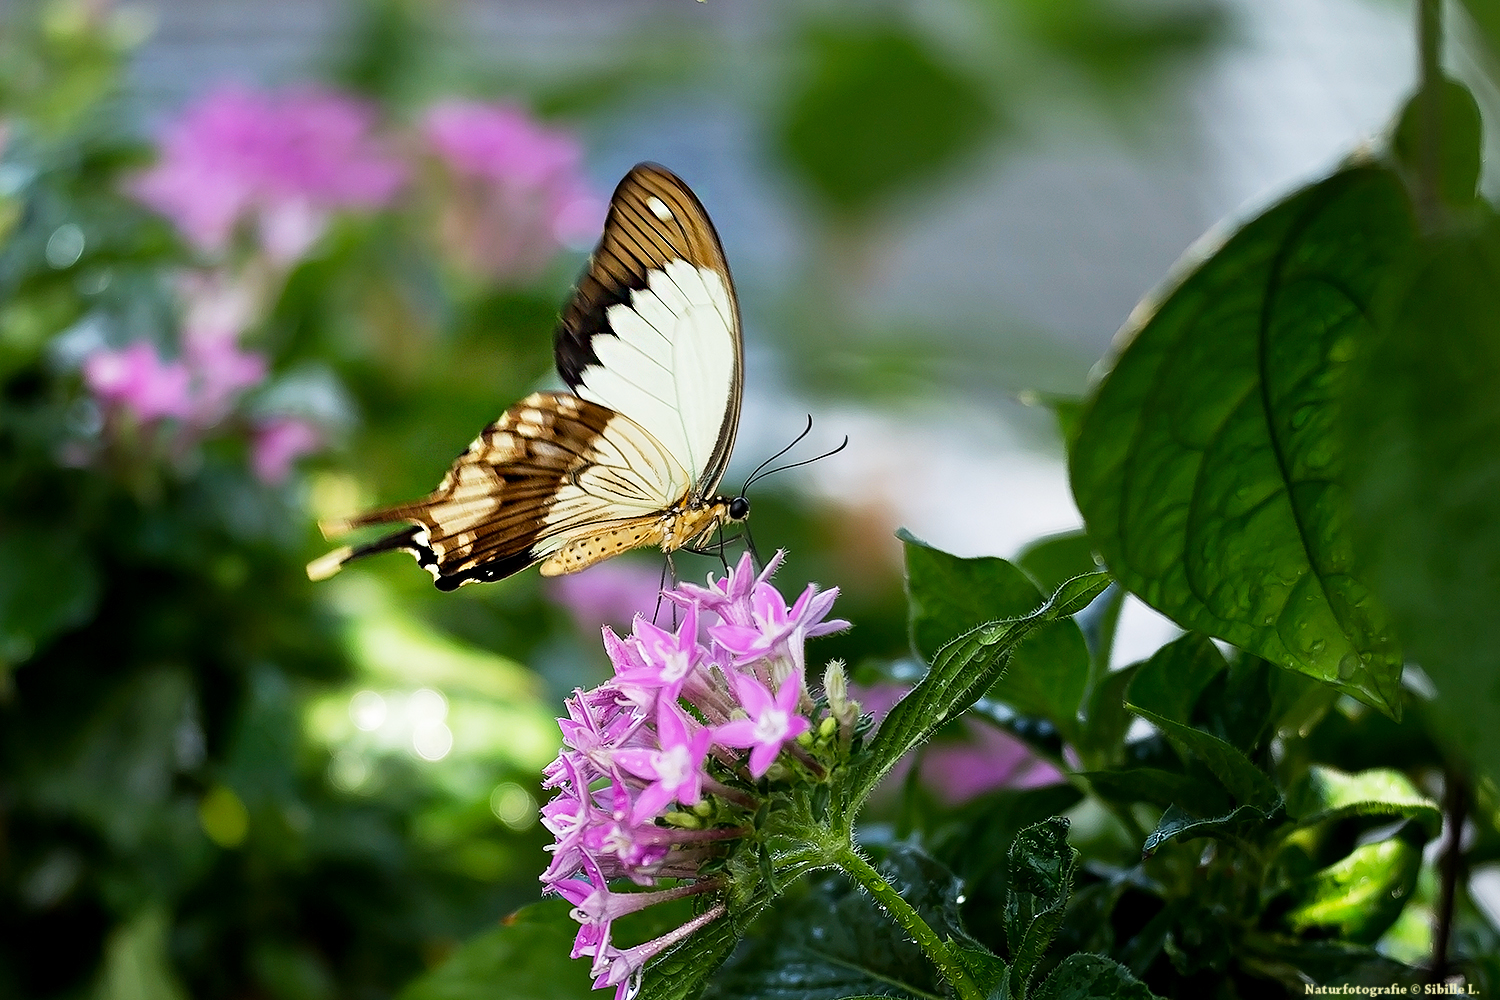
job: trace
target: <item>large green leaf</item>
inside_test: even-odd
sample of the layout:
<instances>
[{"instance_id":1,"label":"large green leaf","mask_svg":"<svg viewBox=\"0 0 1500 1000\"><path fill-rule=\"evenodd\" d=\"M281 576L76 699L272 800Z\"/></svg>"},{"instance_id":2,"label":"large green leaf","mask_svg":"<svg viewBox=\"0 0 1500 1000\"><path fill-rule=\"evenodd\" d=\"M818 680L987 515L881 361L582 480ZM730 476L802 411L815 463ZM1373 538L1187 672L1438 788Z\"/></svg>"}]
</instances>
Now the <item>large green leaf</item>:
<instances>
[{"instance_id":1,"label":"large green leaf","mask_svg":"<svg viewBox=\"0 0 1500 1000\"><path fill-rule=\"evenodd\" d=\"M1276 818L1277 809L1245 804L1221 815L1198 817L1189 814L1175 805L1169 806L1162 815L1156 827L1146 838L1142 846L1142 857L1149 857L1170 841L1209 837L1224 839L1241 838Z\"/></svg>"},{"instance_id":2,"label":"large green leaf","mask_svg":"<svg viewBox=\"0 0 1500 1000\"><path fill-rule=\"evenodd\" d=\"M588 961L569 958L578 925L568 917L570 906L559 898L530 905L503 921L502 925L470 939L441 965L410 983L399 995L399 1000L487 1000L501 995L529 1000L574 1000L587 996L591 983Z\"/></svg>"},{"instance_id":3,"label":"large green leaf","mask_svg":"<svg viewBox=\"0 0 1500 1000\"><path fill-rule=\"evenodd\" d=\"M1183 280L1141 323L1089 404L1071 459L1073 490L1091 537L1119 582L1180 624L1229 641L1275 663L1320 678L1390 713L1398 713L1401 655L1386 614L1356 565L1345 486L1346 463L1335 439L1336 401L1350 361L1372 335L1371 303L1393 263L1408 250L1413 238L1411 214L1400 180L1382 169L1350 169L1299 193L1251 222Z\"/></svg>"},{"instance_id":4,"label":"large green leaf","mask_svg":"<svg viewBox=\"0 0 1500 1000\"><path fill-rule=\"evenodd\" d=\"M1095 794L1108 801L1126 806L1142 802L1165 808L1175 805L1195 815L1211 815L1227 811L1232 805L1224 790L1211 780L1163 769L1142 767L1133 769L1080 772L1080 776L1086 778Z\"/></svg>"},{"instance_id":5,"label":"large green leaf","mask_svg":"<svg viewBox=\"0 0 1500 1000\"><path fill-rule=\"evenodd\" d=\"M1119 763L1124 753L1124 740L1134 719L1126 707L1126 693L1141 665L1137 663L1102 675L1089 693L1084 723L1075 746L1087 768L1096 768ZM1121 603L1118 597L1124 593L1116 585L1111 592L1107 590L1100 603L1116 598L1112 603L1116 613Z\"/></svg>"},{"instance_id":6,"label":"large green leaf","mask_svg":"<svg viewBox=\"0 0 1500 1000\"><path fill-rule=\"evenodd\" d=\"M705 993L706 1000L832 1000L870 993L923 1000L944 995L941 976L914 941L863 891L839 874L827 874L810 879L792 889L757 923ZM962 929L958 909L962 883L941 865L910 847L897 847L878 866L880 872L943 938L964 941L978 950Z\"/></svg>"},{"instance_id":7,"label":"large green leaf","mask_svg":"<svg viewBox=\"0 0 1500 1000\"><path fill-rule=\"evenodd\" d=\"M1064 959L1034 994L1035 1000L1152 1000L1156 996L1126 968L1112 959L1097 955L1076 953Z\"/></svg>"},{"instance_id":8,"label":"large green leaf","mask_svg":"<svg viewBox=\"0 0 1500 1000\"><path fill-rule=\"evenodd\" d=\"M1049 623L1071 616L1086 606L1110 584L1108 574L1098 573L1068 581L1044 605L1024 617L979 626L948 643L935 655L928 673L887 715L863 754L850 766L844 787L847 808L852 812L905 754L928 740L943 725L973 704L1006 670L1012 654L1021 642Z\"/></svg>"},{"instance_id":9,"label":"large green leaf","mask_svg":"<svg viewBox=\"0 0 1500 1000\"><path fill-rule=\"evenodd\" d=\"M1442 824L1442 813L1438 805L1422 794L1405 774L1392 769L1371 769L1352 774L1314 764L1287 796L1288 811L1301 825L1308 826L1327 821L1359 816L1368 816L1410 819L1420 823L1429 838L1437 836Z\"/></svg>"},{"instance_id":10,"label":"large green leaf","mask_svg":"<svg viewBox=\"0 0 1500 1000\"><path fill-rule=\"evenodd\" d=\"M1028 789L997 789L956 809L948 820L927 834L933 855L964 881L965 919L972 933L982 941L997 942L1004 938L1003 913L1010 888L1009 851L1021 830L1066 811L1079 803L1083 793L1068 783Z\"/></svg>"},{"instance_id":11,"label":"large green leaf","mask_svg":"<svg viewBox=\"0 0 1500 1000\"><path fill-rule=\"evenodd\" d=\"M1199 696L1215 676L1228 668L1224 658L1212 641L1200 633L1188 633L1162 647L1140 666L1130 683L1126 696L1129 702L1176 722L1187 724L1192 721L1193 708Z\"/></svg>"},{"instance_id":12,"label":"large green leaf","mask_svg":"<svg viewBox=\"0 0 1500 1000\"><path fill-rule=\"evenodd\" d=\"M1286 914L1285 922L1292 930L1311 936L1324 936L1371 945L1388 929L1411 899L1421 866L1424 835L1411 823L1396 836L1362 845L1292 890L1297 904Z\"/></svg>"},{"instance_id":13,"label":"large green leaf","mask_svg":"<svg viewBox=\"0 0 1500 1000\"><path fill-rule=\"evenodd\" d=\"M699 996L707 986L709 979L729 957L741 939L742 929L726 918L709 924L650 964L644 976L639 1000L690 1000Z\"/></svg>"},{"instance_id":14,"label":"large green leaf","mask_svg":"<svg viewBox=\"0 0 1500 1000\"><path fill-rule=\"evenodd\" d=\"M1187 756L1201 761L1213 774L1237 802L1267 810L1280 800L1280 796L1270 778L1234 746L1215 736L1132 704L1129 708L1157 727Z\"/></svg>"},{"instance_id":15,"label":"large green leaf","mask_svg":"<svg viewBox=\"0 0 1500 1000\"><path fill-rule=\"evenodd\" d=\"M1371 554L1377 582L1415 659L1434 680L1440 696L1433 707L1442 721L1433 731L1456 753L1493 775L1500 775L1500 655L1493 629L1500 618L1500 375L1500 224L1490 218L1480 227L1442 237L1425 246L1403 291L1392 296L1383 334L1351 387L1348 420L1354 503L1364 548Z\"/></svg>"},{"instance_id":16,"label":"large green leaf","mask_svg":"<svg viewBox=\"0 0 1500 1000\"><path fill-rule=\"evenodd\" d=\"M917 652L930 664L945 643L983 623L1026 616L1043 602L1044 596L1020 568L996 557L961 558L930 547L903 531L899 533L905 545L912 642ZM1021 714L1046 718L1069 740L1077 736L1079 708L1087 687L1091 661L1082 633L1071 618L1061 618L1036 629L1012 656L1009 668L986 694Z\"/></svg>"}]
</instances>

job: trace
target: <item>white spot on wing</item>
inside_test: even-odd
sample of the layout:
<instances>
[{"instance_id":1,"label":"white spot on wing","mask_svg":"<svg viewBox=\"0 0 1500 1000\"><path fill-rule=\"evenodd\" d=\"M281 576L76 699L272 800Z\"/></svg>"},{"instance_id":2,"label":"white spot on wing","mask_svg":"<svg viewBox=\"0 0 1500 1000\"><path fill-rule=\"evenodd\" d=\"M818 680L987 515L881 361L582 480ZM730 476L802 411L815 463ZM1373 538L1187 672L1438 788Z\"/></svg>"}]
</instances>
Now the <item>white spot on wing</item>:
<instances>
[{"instance_id":1,"label":"white spot on wing","mask_svg":"<svg viewBox=\"0 0 1500 1000\"><path fill-rule=\"evenodd\" d=\"M665 222L673 220L673 214L665 203L659 198L655 196L650 196L647 200L647 205L655 216L661 221Z\"/></svg>"}]
</instances>

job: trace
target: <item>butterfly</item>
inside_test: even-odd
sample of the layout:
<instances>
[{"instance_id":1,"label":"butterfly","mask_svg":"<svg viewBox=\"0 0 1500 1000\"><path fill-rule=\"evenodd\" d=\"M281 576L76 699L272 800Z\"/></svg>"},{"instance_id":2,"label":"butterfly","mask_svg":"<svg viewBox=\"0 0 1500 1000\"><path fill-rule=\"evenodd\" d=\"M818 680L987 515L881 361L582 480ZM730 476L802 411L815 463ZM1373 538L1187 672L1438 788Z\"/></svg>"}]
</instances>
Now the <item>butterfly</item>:
<instances>
[{"instance_id":1,"label":"butterfly","mask_svg":"<svg viewBox=\"0 0 1500 1000\"><path fill-rule=\"evenodd\" d=\"M312 579L331 577L349 560L384 551L405 550L447 591L468 583L501 580L539 562L543 576L572 573L631 549L657 545L664 553L705 547L716 530L749 517L748 499L716 495L737 435L743 389L743 347L737 298L719 238L702 204L683 181L657 164L641 163L627 173L611 198L602 237L559 319L554 342L555 367L570 391L534 392L510 408L458 456L436 489L425 497L319 525L330 539L367 525L404 524L400 530L365 545L341 547L307 566Z\"/></svg>"}]
</instances>

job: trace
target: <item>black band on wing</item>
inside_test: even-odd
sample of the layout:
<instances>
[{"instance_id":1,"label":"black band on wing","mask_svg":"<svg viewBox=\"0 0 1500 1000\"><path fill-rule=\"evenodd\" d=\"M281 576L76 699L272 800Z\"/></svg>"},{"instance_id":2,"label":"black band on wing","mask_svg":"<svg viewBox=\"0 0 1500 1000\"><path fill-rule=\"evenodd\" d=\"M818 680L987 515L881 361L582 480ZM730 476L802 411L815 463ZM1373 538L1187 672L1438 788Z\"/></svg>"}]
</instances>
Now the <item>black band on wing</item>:
<instances>
[{"instance_id":1,"label":"black band on wing","mask_svg":"<svg viewBox=\"0 0 1500 1000\"><path fill-rule=\"evenodd\" d=\"M615 304L629 304L632 292L647 287L650 270L663 270L670 260L680 259L721 272L729 283L728 269L716 231L700 201L678 177L659 165L644 162L631 169L612 195L604 232L558 322L553 348L558 372L568 386L576 392L585 369L600 363L591 343L595 336L612 335L606 311ZM651 198L659 199L673 215L669 221L658 218L649 207Z\"/></svg>"}]
</instances>

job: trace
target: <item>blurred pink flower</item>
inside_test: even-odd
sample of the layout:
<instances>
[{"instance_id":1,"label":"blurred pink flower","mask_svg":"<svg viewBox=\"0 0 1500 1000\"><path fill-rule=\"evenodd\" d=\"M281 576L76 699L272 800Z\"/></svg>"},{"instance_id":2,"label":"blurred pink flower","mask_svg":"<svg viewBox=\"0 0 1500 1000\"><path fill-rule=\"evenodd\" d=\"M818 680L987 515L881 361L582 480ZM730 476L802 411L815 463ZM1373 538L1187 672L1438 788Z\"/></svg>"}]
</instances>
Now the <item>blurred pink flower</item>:
<instances>
[{"instance_id":1,"label":"blurred pink flower","mask_svg":"<svg viewBox=\"0 0 1500 1000\"><path fill-rule=\"evenodd\" d=\"M539 272L565 242L591 237L602 225L602 203L587 189L580 172L582 149L571 133L541 125L516 106L455 100L432 105L420 126L425 142L449 175L450 185L439 219L440 239L466 269L489 278L528 278Z\"/></svg>"},{"instance_id":2,"label":"blurred pink flower","mask_svg":"<svg viewBox=\"0 0 1500 1000\"><path fill-rule=\"evenodd\" d=\"M1035 755L1022 741L991 725L971 722L966 725L966 739L932 741L923 754L921 775L924 783L949 805L956 805L993 790L1004 787L1024 789L1060 783L1065 780L1064 774L1049 762Z\"/></svg>"},{"instance_id":3,"label":"blurred pink flower","mask_svg":"<svg viewBox=\"0 0 1500 1000\"><path fill-rule=\"evenodd\" d=\"M604 624L630 627L635 614L651 608L657 600L662 581L660 572L638 563L622 560L613 560L601 563L581 572L553 578L548 581L548 590L552 599L569 611L580 632L594 636Z\"/></svg>"},{"instance_id":4,"label":"blurred pink flower","mask_svg":"<svg viewBox=\"0 0 1500 1000\"><path fill-rule=\"evenodd\" d=\"M921 782L948 805L957 805L990 791L1004 787L1025 789L1060 783L1065 780L1064 774L1050 762L1038 756L1020 740L987 723L966 720L962 739L934 739L921 752ZM856 698L864 711L873 714L879 722L908 690L904 685L885 683L866 687L851 685L850 696ZM903 760L886 779L885 788L897 787L906 777L915 754Z\"/></svg>"},{"instance_id":5,"label":"blurred pink flower","mask_svg":"<svg viewBox=\"0 0 1500 1000\"><path fill-rule=\"evenodd\" d=\"M252 445L251 466L257 478L268 485L275 485L285 481L290 473L293 462L299 457L317 450L324 444L322 431L312 422L292 417L275 417L255 429Z\"/></svg>"},{"instance_id":6,"label":"blurred pink flower","mask_svg":"<svg viewBox=\"0 0 1500 1000\"><path fill-rule=\"evenodd\" d=\"M191 410L190 415L193 423L201 427L213 427L228 416L241 395L264 380L269 370L267 359L260 353L242 350L232 338L186 338L185 358L192 377Z\"/></svg>"},{"instance_id":7,"label":"blurred pink flower","mask_svg":"<svg viewBox=\"0 0 1500 1000\"><path fill-rule=\"evenodd\" d=\"M84 360L82 368L84 382L92 394L102 403L130 411L139 421L148 423L166 417L185 419L191 411L189 390L190 372L180 360L165 361L157 353L154 347L145 341L138 341L122 349L101 348L89 354Z\"/></svg>"},{"instance_id":8,"label":"blurred pink flower","mask_svg":"<svg viewBox=\"0 0 1500 1000\"><path fill-rule=\"evenodd\" d=\"M251 223L266 253L281 264L291 263L306 253L323 231L333 210L372 209L385 205L405 180L405 169L373 138L374 113L366 104L343 94L310 88L258 94L231 85L213 92L188 108L164 135L159 163L134 179L129 188L138 199L170 218L190 241L208 253L224 250L238 225Z\"/></svg>"}]
</instances>

